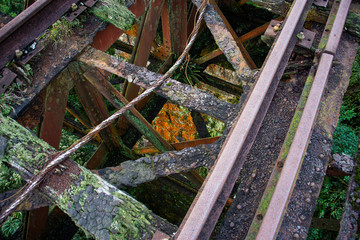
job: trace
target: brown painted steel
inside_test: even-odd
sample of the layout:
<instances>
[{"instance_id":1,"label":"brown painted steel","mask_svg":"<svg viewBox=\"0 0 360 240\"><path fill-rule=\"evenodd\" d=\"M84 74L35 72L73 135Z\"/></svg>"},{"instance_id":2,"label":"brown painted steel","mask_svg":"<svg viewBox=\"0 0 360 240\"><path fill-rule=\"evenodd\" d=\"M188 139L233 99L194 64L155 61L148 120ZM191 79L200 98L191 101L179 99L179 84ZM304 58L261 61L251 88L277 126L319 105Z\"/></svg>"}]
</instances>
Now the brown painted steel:
<instances>
[{"instance_id":1,"label":"brown painted steel","mask_svg":"<svg viewBox=\"0 0 360 240\"><path fill-rule=\"evenodd\" d=\"M210 138L198 139L197 140L182 142L176 143L172 143L172 145L175 149L176 150L181 150L185 148L198 146L199 145L205 144L209 144L213 143L219 139L221 137L214 137ZM155 153L159 153L159 149L158 151L155 147L146 147L142 148L134 148L133 151L137 154L144 154Z\"/></svg>"},{"instance_id":2,"label":"brown painted steel","mask_svg":"<svg viewBox=\"0 0 360 240\"><path fill-rule=\"evenodd\" d=\"M141 29L138 33L137 40L135 44L134 51L132 55L132 58L130 62L134 63L136 65L145 67L149 58L151 49L156 32L159 21L160 20L161 12L163 8L164 0L156 0L152 1L148 11L142 24ZM128 83L126 87L125 93L124 95L126 99L130 101L139 95L138 94L140 87L132 83Z\"/></svg>"},{"instance_id":3,"label":"brown painted steel","mask_svg":"<svg viewBox=\"0 0 360 240\"><path fill-rule=\"evenodd\" d=\"M2 33L2 40L0 43L0 48L2 52L2 55L0 59L0 68L4 67L15 55L16 50L25 48L29 44L36 38L40 36L47 28L61 17L65 13L66 13L73 3L77 2L77 0L51 1L47 0L48 1L38 1L25 10L23 15L18 18L14 18L15 22L7 29L6 25L0 30ZM37 2L41 3L43 2L44 6L40 9L36 9Z\"/></svg>"},{"instance_id":4,"label":"brown painted steel","mask_svg":"<svg viewBox=\"0 0 360 240\"><path fill-rule=\"evenodd\" d=\"M47 143L55 148L58 148L60 144L60 140L63 123L68 96L69 91L72 86L70 79L59 77L47 87L44 109L43 120L41 124L40 133L40 138L47 142Z\"/></svg>"},{"instance_id":5,"label":"brown painted steel","mask_svg":"<svg viewBox=\"0 0 360 240\"><path fill-rule=\"evenodd\" d=\"M72 77L79 97L82 104L83 105L92 124L95 126L108 117L109 117L109 113L106 107L106 105L102 97L98 91L87 81L79 77ZM113 125L111 125L103 130L100 134L102 139L109 149L115 149L120 147L120 142Z\"/></svg>"},{"instance_id":6,"label":"brown painted steel","mask_svg":"<svg viewBox=\"0 0 360 240\"><path fill-rule=\"evenodd\" d=\"M336 18L333 24L332 29L330 33L328 42L324 50L324 52L334 55L336 54L336 50L340 40L340 37L344 28L349 9L351 2L351 0L342 0L336 15Z\"/></svg>"},{"instance_id":7,"label":"brown painted steel","mask_svg":"<svg viewBox=\"0 0 360 240\"><path fill-rule=\"evenodd\" d=\"M163 43L165 48L168 52L169 54L171 51L171 41L170 32L170 28L169 21L170 23L169 12L169 6L168 1L165 1L163 7L161 15L162 30L163 36Z\"/></svg>"},{"instance_id":8,"label":"brown painted steel","mask_svg":"<svg viewBox=\"0 0 360 240\"><path fill-rule=\"evenodd\" d=\"M283 215L285 211L299 172L302 162L305 153L308 145L308 140L310 139L314 122L317 114L318 109L332 63L334 57L330 54L324 53L321 58L315 78L297 130L293 141L281 172L281 174L268 208L256 238L259 240L274 239L281 224Z\"/></svg>"},{"instance_id":9,"label":"brown painted steel","mask_svg":"<svg viewBox=\"0 0 360 240\"><path fill-rule=\"evenodd\" d=\"M296 35L303 25L307 13L313 1L303 1L298 0L293 3L292 11L288 15L284 28L278 37L269 55L252 91L247 100L247 102L232 128L224 144L215 164L198 194L179 229L176 238L189 240L192 239L208 239L227 200L237 177L255 138L268 108L284 69L297 40Z\"/></svg>"},{"instance_id":10,"label":"brown painted steel","mask_svg":"<svg viewBox=\"0 0 360 240\"><path fill-rule=\"evenodd\" d=\"M72 84L69 79L61 75L47 87L45 101L43 119L40 130L40 138L47 142L50 145L57 149L59 148L62 129L65 112L68 96L69 91L72 86ZM38 239L41 234L43 229L46 225L49 210L48 206L31 211L27 216L25 239L30 240Z\"/></svg>"},{"instance_id":11,"label":"brown painted steel","mask_svg":"<svg viewBox=\"0 0 360 240\"><path fill-rule=\"evenodd\" d=\"M170 0L170 33L172 49L173 52L178 55L183 51L186 45L187 39L187 1L185 0Z\"/></svg>"},{"instance_id":12,"label":"brown painted steel","mask_svg":"<svg viewBox=\"0 0 360 240\"><path fill-rule=\"evenodd\" d=\"M92 169L90 170L96 169L104 163L106 159L106 155L107 155L109 151L107 147L104 143L102 143L86 163L85 166L88 169Z\"/></svg>"}]
</instances>

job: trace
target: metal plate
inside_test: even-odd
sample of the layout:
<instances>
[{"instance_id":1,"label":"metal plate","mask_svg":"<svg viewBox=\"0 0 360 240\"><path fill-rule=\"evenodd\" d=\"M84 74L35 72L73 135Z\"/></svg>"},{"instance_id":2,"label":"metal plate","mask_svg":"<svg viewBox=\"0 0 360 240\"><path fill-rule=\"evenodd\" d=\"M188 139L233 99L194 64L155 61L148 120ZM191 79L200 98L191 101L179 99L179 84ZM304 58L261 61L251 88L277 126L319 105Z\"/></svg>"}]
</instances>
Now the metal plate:
<instances>
[{"instance_id":1,"label":"metal plate","mask_svg":"<svg viewBox=\"0 0 360 240\"><path fill-rule=\"evenodd\" d=\"M24 65L28 63L32 58L42 50L44 49L44 46L40 44L37 44L36 48L34 49L33 49L30 47L26 48L27 54L24 54L18 62Z\"/></svg>"},{"instance_id":2,"label":"metal plate","mask_svg":"<svg viewBox=\"0 0 360 240\"><path fill-rule=\"evenodd\" d=\"M320 7L327 7L328 1L329 0L314 0L313 4Z\"/></svg>"},{"instance_id":3,"label":"metal plate","mask_svg":"<svg viewBox=\"0 0 360 240\"><path fill-rule=\"evenodd\" d=\"M8 69L6 68L4 69L3 70L1 74L0 72L0 94L2 94L13 81L16 77L17 75Z\"/></svg>"},{"instance_id":4,"label":"metal plate","mask_svg":"<svg viewBox=\"0 0 360 240\"><path fill-rule=\"evenodd\" d=\"M88 8L85 6L79 6L79 7L76 11L72 12L66 17L64 18L67 20L70 22L71 22L75 19L83 12Z\"/></svg>"},{"instance_id":5,"label":"metal plate","mask_svg":"<svg viewBox=\"0 0 360 240\"><path fill-rule=\"evenodd\" d=\"M313 42L315 38L316 33L311 31L304 28L301 30L304 34L304 39L298 41L296 44L299 46L309 49L312 47ZM281 29L277 31L274 30L274 27L282 23L282 21L274 20L272 20L269 25L266 31L265 30L265 35L271 37L271 38L275 38L277 34L277 33L281 32Z\"/></svg>"},{"instance_id":6,"label":"metal plate","mask_svg":"<svg viewBox=\"0 0 360 240\"><path fill-rule=\"evenodd\" d=\"M98 0L86 0L88 1L84 2L85 6L88 7L93 7Z\"/></svg>"}]
</instances>

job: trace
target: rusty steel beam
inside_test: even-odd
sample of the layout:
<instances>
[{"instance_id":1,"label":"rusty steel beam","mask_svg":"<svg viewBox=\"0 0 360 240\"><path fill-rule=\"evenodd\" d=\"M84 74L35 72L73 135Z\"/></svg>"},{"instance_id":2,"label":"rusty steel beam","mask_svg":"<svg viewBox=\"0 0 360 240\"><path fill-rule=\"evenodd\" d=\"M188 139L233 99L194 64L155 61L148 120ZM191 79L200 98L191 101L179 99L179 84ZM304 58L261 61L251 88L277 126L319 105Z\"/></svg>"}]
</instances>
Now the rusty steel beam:
<instances>
[{"instance_id":1,"label":"rusty steel beam","mask_svg":"<svg viewBox=\"0 0 360 240\"><path fill-rule=\"evenodd\" d=\"M93 38L100 29L106 26L105 23L96 20L95 16L88 16L86 22L83 23L83 29L80 31L82 35L75 33L71 35L60 43L56 49L50 43L43 51L47 53L43 53L37 62L32 64L33 73L31 85L28 87L28 91L24 94L24 101L20 104L14 106L15 112L10 115L14 118L19 118L27 109L31 103L46 86L65 68L66 68L76 55L92 42ZM38 44L46 44L46 39L41 39Z\"/></svg>"},{"instance_id":2,"label":"rusty steel beam","mask_svg":"<svg viewBox=\"0 0 360 240\"><path fill-rule=\"evenodd\" d=\"M151 1L151 3L148 11L147 11L142 24L138 33L137 38L130 62L134 64L139 66L146 67L147 62L149 58L155 36L160 17L164 2L164 0L154 0L156 1ZM130 82L124 85L124 95L126 99L130 101L136 97L137 97L140 87Z\"/></svg>"},{"instance_id":3,"label":"rusty steel beam","mask_svg":"<svg viewBox=\"0 0 360 240\"><path fill-rule=\"evenodd\" d=\"M69 73L65 71L47 87L44 108L43 119L41 123L40 132L39 136L50 145L58 150L60 144L61 132L62 130L69 90L72 88L72 83L70 80ZM42 232L42 229L46 226L49 209L50 207L46 206L35 210L31 211L27 214L24 233L24 239L29 240L33 240L39 238Z\"/></svg>"},{"instance_id":4,"label":"rusty steel beam","mask_svg":"<svg viewBox=\"0 0 360 240\"><path fill-rule=\"evenodd\" d=\"M8 26L0 29L0 49L2 49L2 56L0 59L0 69L4 67L10 60L14 58L16 50L25 48L29 44L36 38L42 34L46 29L68 11L73 3L77 2L77 0L51 1L53 0L42 0L35 3L25 10L10 22Z\"/></svg>"},{"instance_id":5,"label":"rusty steel beam","mask_svg":"<svg viewBox=\"0 0 360 240\"><path fill-rule=\"evenodd\" d=\"M90 158L85 164L85 166L86 168L91 170L96 169L100 166L101 166L105 163L106 157L109 152L109 150L105 143L101 143L100 145L94 153Z\"/></svg>"},{"instance_id":6,"label":"rusty steel beam","mask_svg":"<svg viewBox=\"0 0 360 240\"><path fill-rule=\"evenodd\" d=\"M81 74L87 70L79 63L75 62L67 68L73 80L77 93L82 104L90 120L92 125L95 126L110 116L108 111L104 100L101 94L85 79L83 77ZM115 129L114 125L110 125L110 126L102 130L100 133L101 138L107 146L109 150L117 149L122 150L127 157L132 159L135 158L131 150L124 145L118 135Z\"/></svg>"},{"instance_id":7,"label":"rusty steel beam","mask_svg":"<svg viewBox=\"0 0 360 240\"><path fill-rule=\"evenodd\" d=\"M37 3L33 5L32 6L27 8L18 15L2 28L0 30L0 42L1 42L11 35L11 34L19 28L27 21L36 14L47 5L53 1L54 0L40 0L35 2Z\"/></svg>"},{"instance_id":8,"label":"rusty steel beam","mask_svg":"<svg viewBox=\"0 0 360 240\"><path fill-rule=\"evenodd\" d=\"M169 10L169 16L171 44L172 50L175 54L179 56L184 49L186 45L187 39L187 1L185 0L170 0L169 5L170 9Z\"/></svg>"},{"instance_id":9,"label":"rusty steel beam","mask_svg":"<svg viewBox=\"0 0 360 240\"><path fill-rule=\"evenodd\" d=\"M84 115L68 103L66 109L71 115L75 118L84 126L88 129L92 128L91 127L91 125L90 121L87 116Z\"/></svg>"},{"instance_id":10,"label":"rusty steel beam","mask_svg":"<svg viewBox=\"0 0 360 240\"><path fill-rule=\"evenodd\" d=\"M206 144L210 144L216 142L221 137L210 137L212 138L197 139L197 140L182 142L176 143L172 143L172 145L175 149L176 150L181 150L185 148L199 146L197 145ZM146 147L142 148L134 148L133 151L137 154L148 154L159 153L159 150L154 147Z\"/></svg>"},{"instance_id":11,"label":"rusty steel beam","mask_svg":"<svg viewBox=\"0 0 360 240\"><path fill-rule=\"evenodd\" d=\"M163 97L190 109L206 114L226 123L230 118L234 106L224 101L218 99L212 95L198 89L171 79L169 79L167 83L159 87L155 92ZM79 56L79 60L91 66L106 70L111 73L124 78L144 88L150 87L152 83L158 79L162 75L150 71L145 68L133 65L105 53L90 48Z\"/></svg>"},{"instance_id":12,"label":"rusty steel beam","mask_svg":"<svg viewBox=\"0 0 360 240\"><path fill-rule=\"evenodd\" d=\"M44 108L43 119L41 123L40 132L40 138L47 142L50 145L57 149L60 144L60 140L63 124L69 91L73 86L69 74L65 71L47 87Z\"/></svg>"},{"instance_id":13,"label":"rusty steel beam","mask_svg":"<svg viewBox=\"0 0 360 240\"><path fill-rule=\"evenodd\" d=\"M105 103L102 97L98 91L88 82L86 80L84 81L80 78L74 78L74 83L81 102L93 126L95 126L110 116ZM121 148L121 144L122 145L113 125L111 125L103 130L100 135L102 139L109 149L114 149Z\"/></svg>"},{"instance_id":14,"label":"rusty steel beam","mask_svg":"<svg viewBox=\"0 0 360 240\"><path fill-rule=\"evenodd\" d=\"M257 80L242 110L234 124L225 142L214 166L205 181L182 223L176 235L176 239L205 239L209 238L234 185L240 170L253 143L272 99L279 81L297 41L296 35L303 25L306 16L311 6L312 1L303 1L298 0L293 3L292 10L285 21L284 28L278 37L269 54Z\"/></svg>"},{"instance_id":15,"label":"rusty steel beam","mask_svg":"<svg viewBox=\"0 0 360 240\"><path fill-rule=\"evenodd\" d=\"M174 150L173 146L166 141L152 126L135 108L131 108L129 112L125 113L125 116L133 125L135 127L157 148L161 151L164 152L171 150ZM127 99L120 94L102 74L98 71L94 69L89 70L83 74L86 79L111 103L115 107L119 109L128 103Z\"/></svg>"},{"instance_id":16,"label":"rusty steel beam","mask_svg":"<svg viewBox=\"0 0 360 240\"><path fill-rule=\"evenodd\" d=\"M170 24L169 10L169 6L168 1L165 1L163 7L161 14L161 18L163 38L163 44L165 48L168 52L169 54L171 51L171 42L170 31L170 27L169 22Z\"/></svg>"}]
</instances>

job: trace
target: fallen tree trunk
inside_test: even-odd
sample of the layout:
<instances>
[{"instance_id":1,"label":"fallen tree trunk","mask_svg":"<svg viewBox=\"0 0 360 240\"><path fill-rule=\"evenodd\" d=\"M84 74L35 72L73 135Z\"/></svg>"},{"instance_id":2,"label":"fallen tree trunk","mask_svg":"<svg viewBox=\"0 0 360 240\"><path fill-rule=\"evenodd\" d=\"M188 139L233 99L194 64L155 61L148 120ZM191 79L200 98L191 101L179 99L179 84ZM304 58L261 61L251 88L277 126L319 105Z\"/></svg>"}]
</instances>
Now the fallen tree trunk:
<instances>
[{"instance_id":1,"label":"fallen tree trunk","mask_svg":"<svg viewBox=\"0 0 360 240\"><path fill-rule=\"evenodd\" d=\"M176 231L176 227L166 221L153 213L143 205L122 191L118 189L90 171L80 166L69 158L56 168L49 172L46 178L40 186L38 190L46 196L63 211L70 216L77 225L92 236L98 239L151 239L156 231L159 230L170 235ZM30 181L31 177L37 174L39 170L45 166L51 157L56 151L46 143L34 136L15 121L9 118L0 115L0 136L8 140L6 144L5 153L1 161L6 163L16 169L25 180Z\"/></svg>"}]
</instances>

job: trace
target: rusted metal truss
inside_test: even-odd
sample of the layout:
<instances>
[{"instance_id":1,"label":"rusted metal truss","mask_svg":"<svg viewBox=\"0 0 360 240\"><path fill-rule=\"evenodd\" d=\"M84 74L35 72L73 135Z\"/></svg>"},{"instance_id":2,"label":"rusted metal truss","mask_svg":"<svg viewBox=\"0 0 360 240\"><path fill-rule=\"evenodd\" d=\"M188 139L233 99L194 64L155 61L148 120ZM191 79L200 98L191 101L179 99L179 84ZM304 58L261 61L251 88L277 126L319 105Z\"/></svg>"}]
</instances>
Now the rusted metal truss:
<instances>
[{"instance_id":1,"label":"rusted metal truss","mask_svg":"<svg viewBox=\"0 0 360 240\"><path fill-rule=\"evenodd\" d=\"M244 216L242 203L237 202L250 192L249 186L260 173L247 171L250 180L243 181L241 168L247 168L251 151L256 148L257 138L280 81L297 42L310 49L316 34L302 28L313 1L295 0L280 28L274 31L277 22L269 22L242 36L238 37L220 8L219 1L210 0L205 13L204 19L219 48L196 60L197 64L204 64L223 53L235 71L238 81L249 84L242 89L237 84L211 77L217 84L232 88L231 92L243 93L238 105L219 100L211 94L170 78L155 91L157 95L191 110L213 117L227 124L223 136L173 144L165 140L142 114L139 106L133 107L117 122L102 130L97 137L98 148L85 165L91 172L69 159L54 170L29 200L21 205L18 210L36 210L29 214L26 239L38 238L45 221L34 228L33 223L47 214L49 203L55 204L79 226L97 239L108 239L121 232L116 224L126 220L125 215L118 212L122 204L146 213L144 229L140 232L147 239L158 239L169 236L179 239L209 239L225 204L233 202L229 211L236 209L243 214L234 217ZM153 1L138 0L125 2L137 17L142 17L129 63L104 52L125 32L90 15L79 29L55 48L42 39L37 42L45 47L37 50L43 55L34 65L31 82L24 102L14 107L11 116L32 129L39 125L39 137L58 149L63 123L83 134L110 116L105 103L105 99L118 110L137 96L138 92L150 88L172 61L171 52L179 55L185 47L196 17L196 8L201 5L202 0L157 0ZM257 194L246 213L249 217L243 227L236 231L221 230L218 238L233 236L245 239L305 238L311 221L311 215L306 220L296 215L304 209L293 207L301 192L298 186L304 175L302 168L312 166L312 177L319 181L308 186L318 188L304 200L315 205L323 178L316 175L324 173L328 162L322 155L322 166L314 168L305 151L314 148L309 141L317 136L317 113L323 111L321 103L351 0L335 1L317 51L293 119L278 157L268 168L273 173L264 180L266 184ZM203 165L212 169L203 184L195 173L184 175L200 189L179 229L160 218L118 189L131 187L179 172L188 172ZM1 69L14 58L16 50L22 51L70 9L75 0L60 1L38 0L5 27L0 29ZM275 41L260 72L242 43L264 33L268 29L274 35ZM164 64L159 73L148 70L146 66L153 48L161 16L162 43L156 55ZM46 162L29 164L20 159L11 159L8 164L19 171L26 182L31 182L31 178ZM131 126L147 138L153 147L131 149L122 142ZM126 159L118 159L119 166L98 169L104 162L108 153L120 149ZM82 115L67 104L68 93L73 86L87 116ZM2 69L0 95L11 83L17 75L6 69ZM108 79L111 73L126 80L122 93L115 88ZM81 185L85 177L92 179L92 184L87 183L85 194L70 190ZM47 162L57 152L46 145L43 152ZM63 119L66 110L78 120L78 125ZM236 199L232 199L231 192L239 176L239 191ZM30 56L18 56L15 60L21 65L27 64ZM14 121L0 115L0 122L18 127ZM80 4L78 9L72 12L71 19L85 10ZM232 216L227 216L220 229L226 229L223 224L233 223ZM83 197L86 204L80 207L76 204L78 197ZM5 209L12 201L0 201L1 209ZM140 154L160 153L154 156L138 158ZM7 199L12 191L0 195L0 200ZM30 138L28 132L21 132L25 140ZM302 227L299 231L293 231L294 224ZM11 138L11 133L2 133L3 137ZM242 5L247 1L240 1L235 4ZM148 99L139 105L145 106ZM96 1L89 1L89 7ZM134 217L133 221L140 225Z\"/></svg>"}]
</instances>

